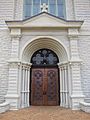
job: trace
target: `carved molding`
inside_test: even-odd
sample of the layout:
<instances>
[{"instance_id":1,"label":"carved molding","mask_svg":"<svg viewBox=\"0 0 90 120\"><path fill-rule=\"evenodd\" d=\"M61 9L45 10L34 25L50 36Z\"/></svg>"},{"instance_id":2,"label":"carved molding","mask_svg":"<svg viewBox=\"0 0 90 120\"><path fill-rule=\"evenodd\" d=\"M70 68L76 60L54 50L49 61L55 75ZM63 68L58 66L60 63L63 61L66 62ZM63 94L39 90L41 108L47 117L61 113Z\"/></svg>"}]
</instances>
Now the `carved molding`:
<instances>
[{"instance_id":1,"label":"carved molding","mask_svg":"<svg viewBox=\"0 0 90 120\"><path fill-rule=\"evenodd\" d=\"M75 63L69 63L69 65L71 68L74 67L79 67L80 69L81 63L77 63L73 62Z\"/></svg>"},{"instance_id":2,"label":"carved molding","mask_svg":"<svg viewBox=\"0 0 90 120\"><path fill-rule=\"evenodd\" d=\"M14 61L16 60L10 60L8 61L9 65L9 66L13 66L13 67L17 66L21 67L19 66L27 67L31 68L32 64L33 63L22 62L18 60Z\"/></svg>"},{"instance_id":3,"label":"carved molding","mask_svg":"<svg viewBox=\"0 0 90 120\"><path fill-rule=\"evenodd\" d=\"M11 41L13 39L17 40L21 40L19 39L23 36L21 35L13 35L15 34L11 35L11 39L12 37Z\"/></svg>"},{"instance_id":4,"label":"carved molding","mask_svg":"<svg viewBox=\"0 0 90 120\"><path fill-rule=\"evenodd\" d=\"M69 28L68 31L68 36L70 39L68 40L73 40L73 38L79 38L78 37L79 33L78 28ZM78 39L76 39L76 40L77 40Z\"/></svg>"},{"instance_id":5,"label":"carved molding","mask_svg":"<svg viewBox=\"0 0 90 120\"><path fill-rule=\"evenodd\" d=\"M20 35L21 35L21 28L11 28L11 33L10 31L11 35L17 35L15 36Z\"/></svg>"},{"instance_id":6,"label":"carved molding","mask_svg":"<svg viewBox=\"0 0 90 120\"><path fill-rule=\"evenodd\" d=\"M6 21L6 23L9 29L19 28L17 29L22 28L20 29L28 28L32 28L39 27L37 28L44 27L51 28L49 27L53 28L53 26L55 30L56 26L58 28L78 28L76 29L80 28L83 23L83 21L71 21L73 20L69 21L71 20L66 20L55 17L50 14L46 12L42 12L41 14L37 15L36 16L26 20L18 21ZM43 18L43 22L42 20Z\"/></svg>"},{"instance_id":7,"label":"carved molding","mask_svg":"<svg viewBox=\"0 0 90 120\"><path fill-rule=\"evenodd\" d=\"M21 64L23 71L25 69L29 70L31 68L32 64L33 63L27 63L23 62L25 63L22 62Z\"/></svg>"},{"instance_id":8,"label":"carved molding","mask_svg":"<svg viewBox=\"0 0 90 120\"><path fill-rule=\"evenodd\" d=\"M60 63L58 63L59 68L63 67L67 67L69 63L67 60L66 62Z\"/></svg>"}]
</instances>

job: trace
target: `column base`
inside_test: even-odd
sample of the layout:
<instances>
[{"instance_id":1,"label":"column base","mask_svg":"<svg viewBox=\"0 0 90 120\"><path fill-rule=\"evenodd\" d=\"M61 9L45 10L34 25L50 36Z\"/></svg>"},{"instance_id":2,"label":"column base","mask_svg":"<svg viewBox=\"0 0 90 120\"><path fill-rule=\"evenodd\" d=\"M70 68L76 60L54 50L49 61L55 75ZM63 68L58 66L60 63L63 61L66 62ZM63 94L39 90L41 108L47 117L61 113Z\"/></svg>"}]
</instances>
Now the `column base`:
<instances>
[{"instance_id":1,"label":"column base","mask_svg":"<svg viewBox=\"0 0 90 120\"><path fill-rule=\"evenodd\" d=\"M10 108L10 104L7 102L3 102L5 103L0 104L0 113L2 113L8 111Z\"/></svg>"},{"instance_id":2,"label":"column base","mask_svg":"<svg viewBox=\"0 0 90 120\"><path fill-rule=\"evenodd\" d=\"M10 110L18 110L19 106L19 95L15 94L16 95L11 94L7 94L5 97L7 102L10 103Z\"/></svg>"},{"instance_id":3,"label":"column base","mask_svg":"<svg viewBox=\"0 0 90 120\"><path fill-rule=\"evenodd\" d=\"M70 99L71 103L71 109L74 110L80 110L80 102L83 102L84 100L84 95L73 95L70 97L71 101Z\"/></svg>"},{"instance_id":4,"label":"column base","mask_svg":"<svg viewBox=\"0 0 90 120\"><path fill-rule=\"evenodd\" d=\"M90 103L82 102L80 102L80 108L81 110L86 112L89 113L90 113Z\"/></svg>"}]
</instances>

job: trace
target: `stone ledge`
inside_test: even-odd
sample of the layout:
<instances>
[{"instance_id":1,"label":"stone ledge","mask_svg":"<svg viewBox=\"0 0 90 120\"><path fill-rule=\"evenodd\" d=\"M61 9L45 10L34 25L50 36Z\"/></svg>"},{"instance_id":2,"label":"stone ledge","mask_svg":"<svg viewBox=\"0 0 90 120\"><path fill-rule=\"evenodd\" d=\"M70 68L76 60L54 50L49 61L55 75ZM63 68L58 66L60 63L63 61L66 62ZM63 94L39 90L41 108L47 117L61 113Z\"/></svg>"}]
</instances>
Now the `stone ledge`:
<instances>
[{"instance_id":1,"label":"stone ledge","mask_svg":"<svg viewBox=\"0 0 90 120\"><path fill-rule=\"evenodd\" d=\"M77 94L79 95L72 95L69 97L74 98L84 98L86 97L82 94Z\"/></svg>"},{"instance_id":2,"label":"stone ledge","mask_svg":"<svg viewBox=\"0 0 90 120\"><path fill-rule=\"evenodd\" d=\"M4 97L8 99L9 98L19 98L19 95L17 94L8 94Z\"/></svg>"},{"instance_id":3,"label":"stone ledge","mask_svg":"<svg viewBox=\"0 0 90 120\"><path fill-rule=\"evenodd\" d=\"M5 103L0 104L0 113L2 113L8 111L10 108L10 104L7 102L3 102Z\"/></svg>"},{"instance_id":4,"label":"stone ledge","mask_svg":"<svg viewBox=\"0 0 90 120\"><path fill-rule=\"evenodd\" d=\"M89 113L90 113L90 103L82 102L80 102L80 108L81 110L86 112Z\"/></svg>"}]
</instances>

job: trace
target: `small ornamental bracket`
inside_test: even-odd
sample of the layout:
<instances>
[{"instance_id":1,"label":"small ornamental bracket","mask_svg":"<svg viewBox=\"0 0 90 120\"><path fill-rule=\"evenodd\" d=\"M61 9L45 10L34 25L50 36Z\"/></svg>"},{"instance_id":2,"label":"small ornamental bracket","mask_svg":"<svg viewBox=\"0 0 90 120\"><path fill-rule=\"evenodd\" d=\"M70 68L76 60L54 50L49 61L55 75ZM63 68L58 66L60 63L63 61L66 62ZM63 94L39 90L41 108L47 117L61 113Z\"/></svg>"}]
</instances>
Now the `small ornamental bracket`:
<instances>
[{"instance_id":1,"label":"small ornamental bracket","mask_svg":"<svg viewBox=\"0 0 90 120\"><path fill-rule=\"evenodd\" d=\"M47 3L43 3L43 5L41 5L41 11L44 12L48 12L48 5L45 4Z\"/></svg>"}]
</instances>

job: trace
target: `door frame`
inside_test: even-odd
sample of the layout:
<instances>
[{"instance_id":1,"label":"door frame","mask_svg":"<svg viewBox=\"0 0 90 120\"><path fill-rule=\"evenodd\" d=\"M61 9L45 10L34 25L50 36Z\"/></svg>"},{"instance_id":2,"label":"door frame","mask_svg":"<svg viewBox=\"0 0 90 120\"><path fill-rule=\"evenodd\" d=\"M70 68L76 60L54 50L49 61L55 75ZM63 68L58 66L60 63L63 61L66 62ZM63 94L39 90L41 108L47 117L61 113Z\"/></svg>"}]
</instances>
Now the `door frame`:
<instances>
[{"instance_id":1,"label":"door frame","mask_svg":"<svg viewBox=\"0 0 90 120\"><path fill-rule=\"evenodd\" d=\"M57 68L58 72L58 106L60 106L60 74L59 69L57 65L49 65L51 66L47 65L43 65L39 66L35 65L33 67L33 64L30 70L30 79L29 92L29 104L31 107L31 95L32 89L31 91L32 86L31 81L32 83L32 69L35 68L40 68L38 69L43 68Z\"/></svg>"}]
</instances>

